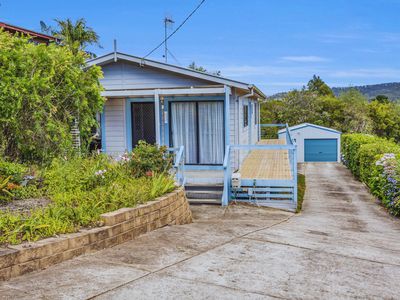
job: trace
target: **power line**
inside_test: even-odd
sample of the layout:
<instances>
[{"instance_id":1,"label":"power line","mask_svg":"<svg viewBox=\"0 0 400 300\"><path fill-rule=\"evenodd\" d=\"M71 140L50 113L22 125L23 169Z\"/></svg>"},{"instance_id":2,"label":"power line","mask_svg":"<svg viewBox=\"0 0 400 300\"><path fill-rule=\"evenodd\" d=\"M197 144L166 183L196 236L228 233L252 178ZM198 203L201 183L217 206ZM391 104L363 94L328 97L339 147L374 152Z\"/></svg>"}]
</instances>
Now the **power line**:
<instances>
[{"instance_id":1,"label":"power line","mask_svg":"<svg viewBox=\"0 0 400 300\"><path fill-rule=\"evenodd\" d=\"M179 61L169 49L167 49L167 51L170 55L175 61L178 65L182 65L181 64Z\"/></svg>"},{"instance_id":2,"label":"power line","mask_svg":"<svg viewBox=\"0 0 400 300\"><path fill-rule=\"evenodd\" d=\"M144 59L146 58L158 49L168 40L187 22L192 16L202 5L205 1L206 0L202 0L197 6L186 18L171 34L167 37L157 46L146 55L142 58Z\"/></svg>"}]
</instances>

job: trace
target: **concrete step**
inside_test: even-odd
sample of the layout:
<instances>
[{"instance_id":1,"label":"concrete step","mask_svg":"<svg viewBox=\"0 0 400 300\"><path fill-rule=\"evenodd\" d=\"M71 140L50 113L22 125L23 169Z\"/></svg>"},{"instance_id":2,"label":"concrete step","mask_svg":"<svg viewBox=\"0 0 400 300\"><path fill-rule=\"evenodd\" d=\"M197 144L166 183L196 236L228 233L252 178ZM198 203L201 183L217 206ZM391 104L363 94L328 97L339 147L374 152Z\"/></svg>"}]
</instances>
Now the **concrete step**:
<instances>
[{"instance_id":1,"label":"concrete step","mask_svg":"<svg viewBox=\"0 0 400 300\"><path fill-rule=\"evenodd\" d=\"M203 191L205 190L199 191L191 191L186 190L186 197L189 199L221 199L223 194L222 192L214 191Z\"/></svg>"},{"instance_id":2,"label":"concrete step","mask_svg":"<svg viewBox=\"0 0 400 300\"><path fill-rule=\"evenodd\" d=\"M218 199L188 199L188 202L191 204L210 204L221 205L221 199L217 200Z\"/></svg>"},{"instance_id":3,"label":"concrete step","mask_svg":"<svg viewBox=\"0 0 400 300\"><path fill-rule=\"evenodd\" d=\"M202 185L210 185L223 184L224 176L224 172L221 170L216 170L212 171L208 170L185 170L184 174L185 178L187 184Z\"/></svg>"},{"instance_id":4,"label":"concrete step","mask_svg":"<svg viewBox=\"0 0 400 300\"><path fill-rule=\"evenodd\" d=\"M223 191L223 185L207 185L191 184L187 184L185 185L185 189L188 193L188 191L193 191L197 192L204 191L210 192L208 191L221 192Z\"/></svg>"}]
</instances>

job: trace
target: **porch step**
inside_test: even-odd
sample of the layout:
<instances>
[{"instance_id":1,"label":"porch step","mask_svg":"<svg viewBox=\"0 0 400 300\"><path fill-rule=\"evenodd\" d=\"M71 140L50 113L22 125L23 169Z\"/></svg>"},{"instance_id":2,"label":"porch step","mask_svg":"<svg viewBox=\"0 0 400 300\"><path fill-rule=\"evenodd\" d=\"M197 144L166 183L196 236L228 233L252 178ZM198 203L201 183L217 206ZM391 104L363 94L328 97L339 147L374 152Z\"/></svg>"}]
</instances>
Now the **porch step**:
<instances>
[{"instance_id":1,"label":"porch step","mask_svg":"<svg viewBox=\"0 0 400 300\"><path fill-rule=\"evenodd\" d=\"M185 178L187 184L192 185L203 185L208 186L217 185L221 185L223 184L224 176L224 172L221 170L206 171L200 170L185 170L184 174Z\"/></svg>"},{"instance_id":2,"label":"porch step","mask_svg":"<svg viewBox=\"0 0 400 300\"><path fill-rule=\"evenodd\" d=\"M186 194L187 200L188 198L189 203L193 203L216 204L221 204L221 200L223 192L223 185L208 185L196 184L198 185L191 184L187 184L185 187Z\"/></svg>"},{"instance_id":3,"label":"porch step","mask_svg":"<svg viewBox=\"0 0 400 300\"><path fill-rule=\"evenodd\" d=\"M188 202L191 204L210 204L221 205L221 199L217 200L219 199L188 199Z\"/></svg>"},{"instance_id":4,"label":"porch step","mask_svg":"<svg viewBox=\"0 0 400 300\"><path fill-rule=\"evenodd\" d=\"M186 197L189 199L221 199L222 197L222 192L208 191L186 191Z\"/></svg>"}]
</instances>

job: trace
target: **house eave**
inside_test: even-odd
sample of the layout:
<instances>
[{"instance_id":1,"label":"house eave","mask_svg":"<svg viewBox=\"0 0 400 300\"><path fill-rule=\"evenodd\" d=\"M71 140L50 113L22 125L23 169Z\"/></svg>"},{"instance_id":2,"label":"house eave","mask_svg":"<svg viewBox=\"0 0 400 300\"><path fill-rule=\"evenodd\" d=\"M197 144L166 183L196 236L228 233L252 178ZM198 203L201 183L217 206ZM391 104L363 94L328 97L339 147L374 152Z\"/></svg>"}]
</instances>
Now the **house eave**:
<instances>
[{"instance_id":1,"label":"house eave","mask_svg":"<svg viewBox=\"0 0 400 300\"><path fill-rule=\"evenodd\" d=\"M115 54L114 52L87 61L87 66L97 65L101 66L110 63L114 62L117 60L123 60L139 64L142 68L147 66L161 69L175 73L187 76L193 77L223 85L229 86L243 90L248 91L253 89L260 98L266 99L266 96L256 87L254 85L226 78L215 75L209 74L194 70L161 62L155 61L117 52Z\"/></svg>"}]
</instances>

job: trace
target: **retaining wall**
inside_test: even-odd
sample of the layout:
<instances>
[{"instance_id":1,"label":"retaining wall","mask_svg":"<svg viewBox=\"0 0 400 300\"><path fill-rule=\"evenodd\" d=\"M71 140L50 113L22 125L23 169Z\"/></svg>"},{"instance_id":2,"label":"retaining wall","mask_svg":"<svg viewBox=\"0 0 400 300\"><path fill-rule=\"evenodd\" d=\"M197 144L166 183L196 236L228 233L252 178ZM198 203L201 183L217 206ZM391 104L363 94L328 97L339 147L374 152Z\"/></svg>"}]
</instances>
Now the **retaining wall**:
<instances>
[{"instance_id":1,"label":"retaining wall","mask_svg":"<svg viewBox=\"0 0 400 300\"><path fill-rule=\"evenodd\" d=\"M123 208L113 212L103 214L101 217L104 226L80 231L76 233L61 235L60 237L48 238L32 243L25 243L3 249L0 248L0 281L2 281L37 270L44 269L50 266L83 254L114 246L133 239L145 233L167 225L183 224L192 223L192 215L185 194L184 190L181 188L155 200L133 208Z\"/></svg>"}]
</instances>

